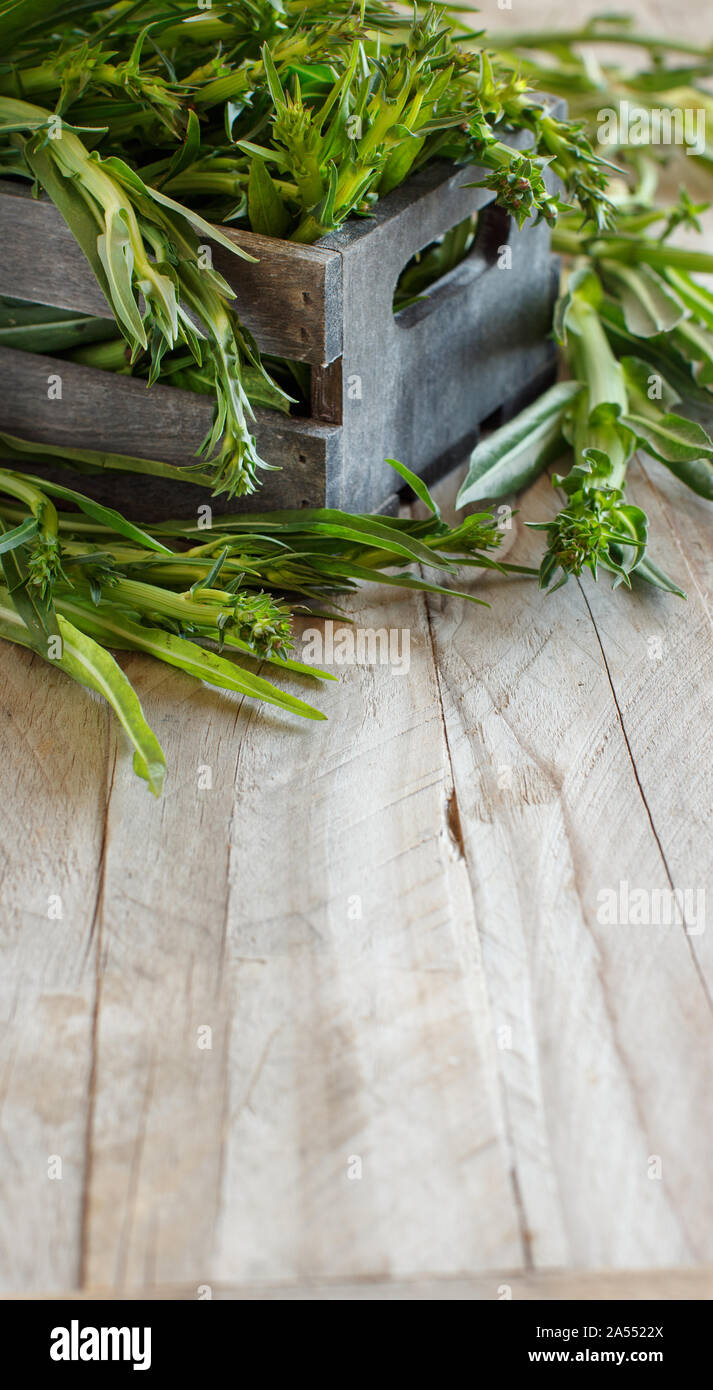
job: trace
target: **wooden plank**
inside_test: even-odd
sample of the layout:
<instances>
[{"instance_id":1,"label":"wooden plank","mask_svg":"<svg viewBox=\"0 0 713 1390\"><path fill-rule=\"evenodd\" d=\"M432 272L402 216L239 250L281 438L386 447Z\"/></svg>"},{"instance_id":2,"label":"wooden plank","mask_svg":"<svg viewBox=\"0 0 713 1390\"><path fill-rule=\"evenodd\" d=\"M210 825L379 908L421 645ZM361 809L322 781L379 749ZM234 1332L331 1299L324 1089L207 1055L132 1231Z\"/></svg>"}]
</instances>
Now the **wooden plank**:
<instances>
[{"instance_id":1,"label":"wooden plank","mask_svg":"<svg viewBox=\"0 0 713 1390\"><path fill-rule=\"evenodd\" d=\"M409 629L411 664L408 679L382 667L342 667L342 680L322 697L330 721L300 739L281 729L268 746L256 720L245 739L236 788L241 821L252 833L236 834L227 925L227 966L240 1007L231 1036L229 1125L214 1275L223 1280L272 1279L479 1268L522 1260L522 1238L501 1133L499 1098L493 1087L493 1039L470 897L456 835L449 830L450 772L422 600L403 594L396 598L372 595L348 606L359 628Z\"/></svg>"},{"instance_id":2,"label":"wooden plank","mask_svg":"<svg viewBox=\"0 0 713 1390\"><path fill-rule=\"evenodd\" d=\"M341 257L334 251L298 246L262 236L225 229L230 238L261 259L257 266L212 244L213 262L235 290L239 314L264 351L319 365L333 360L341 351ZM5 258L0 273L0 294L107 318L114 316L66 222L48 198L33 199L22 191L0 191L0 235L6 248L12 246L12 255Z\"/></svg>"},{"instance_id":3,"label":"wooden plank","mask_svg":"<svg viewBox=\"0 0 713 1390\"><path fill-rule=\"evenodd\" d=\"M3 812L0 822L2 909L0 921L0 1157L4 1178L0 1200L0 1289L32 1291L78 1284L81 1278L81 1228L97 962L95 924L101 891L105 801L113 764L108 759L108 709L33 654L3 642L0 646L0 766L3 782Z\"/></svg>"},{"instance_id":4,"label":"wooden plank","mask_svg":"<svg viewBox=\"0 0 713 1390\"><path fill-rule=\"evenodd\" d=\"M216 244L213 251L214 264L235 291L241 317L257 338L262 351L321 366L332 363L342 352L343 320L342 297L342 258L337 252L317 246L305 246L227 227L222 229L229 239L258 259L258 265L239 259Z\"/></svg>"},{"instance_id":5,"label":"wooden plank","mask_svg":"<svg viewBox=\"0 0 713 1390\"><path fill-rule=\"evenodd\" d=\"M661 1266L710 1260L713 1250L713 1208L706 1172L711 1119L711 1011L685 932L664 926L608 925L599 919L600 893L624 880L667 891L670 881L627 743L598 638L580 589L573 582L546 601L528 581L488 580L493 609L476 622L457 602L428 600L460 818L494 1017L501 1044L498 1054L510 1144L535 1267L572 1262L581 1267ZM557 501L545 477L520 504L527 517L550 515ZM656 722L661 725L684 687L686 672L680 669L666 689L659 689ZM518 562L535 562L542 545L530 532L519 537ZM697 838L698 855L707 857L707 841ZM679 621L674 607L667 622Z\"/></svg>"},{"instance_id":6,"label":"wooden plank","mask_svg":"<svg viewBox=\"0 0 713 1390\"><path fill-rule=\"evenodd\" d=\"M533 1272L525 1275L519 1270L494 1270L477 1276L432 1278L424 1276L408 1280L367 1278L353 1282L340 1281L237 1285L215 1283L210 1286L212 1299L246 1301L498 1301L632 1301L710 1301L713 1297L713 1267L697 1269L608 1271L585 1274L574 1271ZM194 1301L199 1293L193 1285L167 1284L132 1291L123 1296L131 1299ZM62 1292L60 1298L78 1301L123 1298L110 1289L89 1289L85 1291Z\"/></svg>"},{"instance_id":7,"label":"wooden plank","mask_svg":"<svg viewBox=\"0 0 713 1390\"><path fill-rule=\"evenodd\" d=\"M148 390L143 381L41 355L0 348L0 368L5 388L0 404L0 429L22 438L54 445L114 452L132 457L153 458L188 469L197 462L196 455L212 424L213 406L212 398L158 384ZM193 515L208 499L215 512L325 505L329 488L341 480L342 436L338 427L262 409L256 411L255 434L259 450L267 462L279 460L279 468L265 472L258 494L237 501L223 496L211 498L205 487L192 484L188 473L185 484L135 473L109 473L105 476L85 475L81 484L89 494L135 518L147 520ZM46 473L77 487L77 477L65 477L63 470L46 468ZM59 381L62 397L56 398Z\"/></svg>"},{"instance_id":8,"label":"wooden plank","mask_svg":"<svg viewBox=\"0 0 713 1390\"><path fill-rule=\"evenodd\" d=\"M48 198L34 199L25 187L11 188L6 182L0 194L0 232L5 248L12 247L12 257L5 255L0 272L0 294L105 318L114 317L96 278L64 219Z\"/></svg>"},{"instance_id":9,"label":"wooden plank","mask_svg":"<svg viewBox=\"0 0 713 1390\"><path fill-rule=\"evenodd\" d=\"M162 802L156 802L136 780L124 738L112 724L117 763L107 807L104 888L96 929L101 962L101 988L97 1011L85 1202L84 1281L125 1288L171 1278L201 1281L207 1276L220 1179L225 1109L225 1071L229 1025L221 984L234 775L246 726L253 714L236 697L220 695L182 674L134 656L123 662L166 753L169 774Z\"/></svg>"},{"instance_id":10,"label":"wooden plank","mask_svg":"<svg viewBox=\"0 0 713 1390\"><path fill-rule=\"evenodd\" d=\"M713 992L713 862L710 851L713 822L713 789L709 764L710 730L713 725L713 559L710 546L710 507L653 460L643 459L629 471L627 494L649 517L650 551L660 566L673 575L688 594L686 603L651 589L637 588L631 596L612 593L608 585L586 586L586 593L646 808L661 848L668 884L683 893L682 906L689 918L686 930L689 949L706 982L709 998Z\"/></svg>"},{"instance_id":11,"label":"wooden plank","mask_svg":"<svg viewBox=\"0 0 713 1390\"><path fill-rule=\"evenodd\" d=\"M319 690L329 723L307 727L224 699L135 659L128 666L175 770L164 806L155 806L132 778L122 749L109 807L104 907L101 917L102 991L99 1010L87 1226L86 1278L92 1286L143 1287L154 1282L297 1277L518 1265L522 1246L493 1078L492 1037L467 880L457 847L443 826L449 794L448 764L422 599L408 595L349 606L359 625L409 628L412 672L407 680L382 667L343 667L341 683ZM195 1029L212 1025L215 1049L206 1056L195 1049ZM213 767L213 788L197 791L197 763ZM362 1179L347 1176L355 1158L362 1160Z\"/></svg>"},{"instance_id":12,"label":"wooden plank","mask_svg":"<svg viewBox=\"0 0 713 1390\"><path fill-rule=\"evenodd\" d=\"M705 1039L695 986L662 941L611 942L600 930L595 953L581 953L592 925L572 903L567 855L557 873L564 904L544 891L541 913L532 912L532 887L564 832L552 787L560 776L571 845L581 850L582 824L604 794L600 744L614 741L603 706L575 770L582 729L574 717L580 701L598 710L601 667L580 694L577 651L589 618L568 611L541 626L549 607L525 584L514 630L503 623L518 581L494 614L463 615L456 636L433 627L459 666L474 646L478 680L494 687L493 711L476 728L481 767L465 769L482 811L469 824L463 799L463 737L443 689L464 847L477 844L476 894L495 1019L488 1018L457 836L446 833L442 805L452 806L445 753L433 764L434 693L406 681L386 698L362 672L334 693L329 747L299 755L285 730L273 741L261 719L245 732L236 790L200 807L196 842L219 846L201 874L176 860L175 843L196 816L197 787L187 778L174 808L157 808L133 780L122 746L108 825L106 968L98 1026L86 1270L90 1281L130 1288L202 1269L222 1278L268 1278L353 1272L432 1270L448 1258L505 1267L513 1260L489 1253L508 1233L489 1229L492 1189L501 1194L507 1171L499 1141L464 1161L484 1115L472 1115L471 1085L482 1064L467 1050L463 1074L451 1060L475 1017L484 1056L503 1025L513 1027L514 1047L498 1049L518 1188L535 1261L558 1262L557 1244L580 1262L595 1249L622 1263L632 1248L663 1264L672 1248L691 1258L681 1237L680 1173L667 1174L693 1136L689 1173L699 1246L705 1237L706 1213L700 1190L705 1165L691 1128L690 1085L679 1103L680 1076L690 1077ZM133 658L130 670L172 759L196 767L208 708L223 700ZM223 909L205 891L226 878L226 824L234 819L225 994L216 1002L218 945L211 924ZM641 1179L650 1145L641 1142L645 1122L672 1130L661 1184ZM219 1022L208 1079L185 1045L197 1019ZM519 794L492 788L499 739L524 745L523 761L510 760ZM337 1165L347 1151L377 1165L374 1179L344 1188ZM387 621L411 628L415 653L427 644L409 597L397 600ZM634 816L630 818L631 854L652 883L650 843ZM345 920L344 901L367 882L368 929ZM232 1115L222 1180L217 1115ZM270 1008L284 1021L249 1091L269 1037ZM454 1233L456 1205L478 1215L467 1231ZM473 671L460 667L464 709L473 701ZM515 641L527 652L517 670L502 651ZM225 1030L233 1020L232 1082L228 1083ZM176 712L177 682L186 690L192 717ZM567 694L565 714L556 720L552 683ZM297 853L289 830L299 814L306 831ZM208 741L216 751L227 728L219 715ZM586 853L573 871L597 883ZM538 973L527 962L534 931L538 931ZM358 728L356 758L343 759L352 728ZM153 843L148 890L141 845ZM318 789L305 823L304 785ZM224 768L226 752L209 751L204 761ZM388 616L379 608L360 620L380 625ZM632 983L644 973L647 1008ZM427 753L413 761L415 728ZM181 1135L177 1153L164 1142L168 1131ZM444 922L428 905L442 893ZM544 486L533 505L543 510L550 496ZM616 824L600 850L611 856ZM201 924L198 969L192 936ZM279 1206L283 1235L272 1229Z\"/></svg>"}]
</instances>

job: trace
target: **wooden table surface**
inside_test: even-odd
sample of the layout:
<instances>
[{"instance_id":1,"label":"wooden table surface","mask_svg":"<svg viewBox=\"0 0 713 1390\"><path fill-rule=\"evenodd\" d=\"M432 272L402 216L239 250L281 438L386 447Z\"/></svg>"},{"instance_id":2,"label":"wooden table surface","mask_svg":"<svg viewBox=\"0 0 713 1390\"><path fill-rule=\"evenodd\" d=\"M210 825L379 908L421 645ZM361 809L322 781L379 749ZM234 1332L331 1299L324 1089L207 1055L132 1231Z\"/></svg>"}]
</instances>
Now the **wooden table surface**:
<instances>
[{"instance_id":1,"label":"wooden table surface","mask_svg":"<svg viewBox=\"0 0 713 1390\"><path fill-rule=\"evenodd\" d=\"M137 656L121 657L166 751L170 777L161 803L133 776L127 744L104 705L32 655L3 643L0 676L2 927L0 1112L0 1284L7 1293L272 1298L712 1297L713 930L698 917L683 925L607 925L600 894L612 888L704 891L713 904L711 734L713 723L713 511L654 463L632 468L631 499L649 512L657 561L689 591L687 603L655 592L624 595L586 578L545 599L530 580L489 578L477 587L490 606L376 590L348 606L360 626L410 630L411 672L353 665L319 692L329 722L308 727ZM523 498L521 516L546 518L557 504L546 477ZM519 562L535 562L542 543L515 518L512 542ZM492 3L482 22L503 20Z\"/></svg>"}]
</instances>

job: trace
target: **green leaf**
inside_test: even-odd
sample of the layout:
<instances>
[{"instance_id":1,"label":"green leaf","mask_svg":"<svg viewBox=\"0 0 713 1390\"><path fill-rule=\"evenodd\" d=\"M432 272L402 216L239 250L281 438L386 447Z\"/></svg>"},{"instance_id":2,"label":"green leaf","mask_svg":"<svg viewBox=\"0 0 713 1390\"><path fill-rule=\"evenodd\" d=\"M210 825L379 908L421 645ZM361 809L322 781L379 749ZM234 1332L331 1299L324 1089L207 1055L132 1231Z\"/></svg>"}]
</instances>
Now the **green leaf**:
<instances>
[{"instance_id":1,"label":"green leaf","mask_svg":"<svg viewBox=\"0 0 713 1390\"><path fill-rule=\"evenodd\" d=\"M433 514L439 520L441 513L428 488L424 481L405 465L393 458L387 458L386 462L396 470L416 495Z\"/></svg>"},{"instance_id":2,"label":"green leaf","mask_svg":"<svg viewBox=\"0 0 713 1390\"><path fill-rule=\"evenodd\" d=\"M251 157L255 156L263 160L274 163L277 169L282 172L290 171L291 165L290 160L286 154L278 149L258 145L248 140L240 140L236 142L236 147L246 154Z\"/></svg>"},{"instance_id":3,"label":"green leaf","mask_svg":"<svg viewBox=\"0 0 713 1390\"><path fill-rule=\"evenodd\" d=\"M328 185L326 193L314 210L314 216L319 223L326 227L332 227L335 222L335 207L339 181L337 166L334 160L330 160L328 168ZM361 195L361 183L353 196L352 206L357 203ZM370 170L369 172L364 181L369 182L372 176Z\"/></svg>"},{"instance_id":4,"label":"green leaf","mask_svg":"<svg viewBox=\"0 0 713 1390\"><path fill-rule=\"evenodd\" d=\"M109 652L84 633L80 631L60 613L58 619L62 644L62 657L57 659L56 664L75 679L102 695L111 706L134 747L134 771L146 781L154 795L161 796L165 770L165 759L158 740L146 722L139 699L126 676Z\"/></svg>"},{"instance_id":5,"label":"green leaf","mask_svg":"<svg viewBox=\"0 0 713 1390\"><path fill-rule=\"evenodd\" d=\"M0 536L0 555L10 551L25 543L36 535L39 528L36 518L28 518L26 521Z\"/></svg>"},{"instance_id":6,"label":"green leaf","mask_svg":"<svg viewBox=\"0 0 713 1390\"><path fill-rule=\"evenodd\" d=\"M160 629L137 624L106 602L97 610L90 611L80 601L64 596L58 602L63 613L69 613L82 629L90 631L99 640L113 645L117 638L132 649L144 651L160 660L212 685L260 700L312 720L324 720L324 714L305 702L280 690L269 682L244 670L233 663L186 639Z\"/></svg>"},{"instance_id":7,"label":"green leaf","mask_svg":"<svg viewBox=\"0 0 713 1390\"><path fill-rule=\"evenodd\" d=\"M35 484L43 491L51 496L71 502L87 515L98 523L152 551L172 556L174 552L160 541L138 526L131 522L115 509L99 503L79 492L67 487L27 473L26 480Z\"/></svg>"},{"instance_id":8,"label":"green leaf","mask_svg":"<svg viewBox=\"0 0 713 1390\"><path fill-rule=\"evenodd\" d=\"M251 162L248 184L248 214L253 232L274 237L284 237L290 225L290 216L262 159L254 157Z\"/></svg>"},{"instance_id":9,"label":"green leaf","mask_svg":"<svg viewBox=\"0 0 713 1390\"><path fill-rule=\"evenodd\" d=\"M36 148L34 144L28 141L24 149L25 157L29 166L66 222L84 254L110 307L114 309L109 281L98 248L98 226L96 220L74 182L59 173L46 147Z\"/></svg>"},{"instance_id":10,"label":"green leaf","mask_svg":"<svg viewBox=\"0 0 713 1390\"><path fill-rule=\"evenodd\" d=\"M641 359L631 356L623 356L620 360L624 372L630 404L637 400L647 412L657 410L667 411L681 400L660 372L653 372L650 365ZM652 376L657 387L660 385L661 395L653 397L649 394L652 386ZM641 412L638 404L634 407L637 414Z\"/></svg>"},{"instance_id":11,"label":"green leaf","mask_svg":"<svg viewBox=\"0 0 713 1390\"><path fill-rule=\"evenodd\" d=\"M713 295L702 285L696 282L690 274L669 267L662 271L668 283L697 320L705 325L709 330L713 331Z\"/></svg>"},{"instance_id":12,"label":"green leaf","mask_svg":"<svg viewBox=\"0 0 713 1390\"><path fill-rule=\"evenodd\" d=\"M411 563L422 563L447 569L453 566L446 556L437 556L433 549L422 543L413 530L395 528L392 519L375 515L346 513L335 509L317 508L313 509L276 511L267 513L252 513L248 516L220 518L220 529L227 532L234 526L248 534L253 531L269 534L276 532L288 539L292 536L347 540L363 546L403 556ZM156 529L160 532L164 529L160 524Z\"/></svg>"},{"instance_id":13,"label":"green leaf","mask_svg":"<svg viewBox=\"0 0 713 1390\"><path fill-rule=\"evenodd\" d=\"M137 342L145 349L147 345L147 338L133 288L133 253L128 225L122 209L112 212L107 221L107 230L97 238L97 248L109 286L112 304L118 320L127 330L132 343Z\"/></svg>"},{"instance_id":14,"label":"green leaf","mask_svg":"<svg viewBox=\"0 0 713 1390\"><path fill-rule=\"evenodd\" d=\"M393 529L383 524L380 517L361 516L335 512L330 517L329 510L325 509L323 521L298 522L281 529L281 533L288 534L292 529L311 535L342 539L403 556L412 563L423 563L432 565L436 562L433 551L412 534L394 533ZM445 568L451 568L451 563L446 557L438 556L438 564Z\"/></svg>"},{"instance_id":15,"label":"green leaf","mask_svg":"<svg viewBox=\"0 0 713 1390\"><path fill-rule=\"evenodd\" d=\"M306 676L325 681L337 681L338 677L332 673L287 657L280 657L274 654L258 657L248 643L236 637L231 633L223 633L221 639L223 647L238 650L258 664L265 662L295 674Z\"/></svg>"},{"instance_id":16,"label":"green leaf","mask_svg":"<svg viewBox=\"0 0 713 1390\"><path fill-rule=\"evenodd\" d=\"M96 469L114 469L127 472L170 478L183 483L191 483L205 487L213 485L214 479L208 474L199 469L182 467L168 464L155 460L125 456L92 450L28 441L0 431L0 442L2 458L25 464L27 454L35 461L47 458L69 462L74 468L86 465L92 471ZM41 486L46 486L44 478Z\"/></svg>"},{"instance_id":17,"label":"green leaf","mask_svg":"<svg viewBox=\"0 0 713 1390\"><path fill-rule=\"evenodd\" d=\"M489 606L487 602L473 594L430 582L405 573L388 574L381 570L373 570L352 561L329 560L329 575L366 582L375 582L379 584L456 597L484 606ZM494 563L493 568L499 569L498 565Z\"/></svg>"},{"instance_id":18,"label":"green leaf","mask_svg":"<svg viewBox=\"0 0 713 1390\"><path fill-rule=\"evenodd\" d=\"M698 380L702 386L710 386L713 382L713 337L707 329L692 321L688 320L679 324L674 331L673 340L686 359L700 365L697 372Z\"/></svg>"},{"instance_id":19,"label":"green leaf","mask_svg":"<svg viewBox=\"0 0 713 1390\"><path fill-rule=\"evenodd\" d=\"M612 533L610 537L608 550L603 550L600 556L601 563L616 574L615 589L622 581L629 585L631 574L639 565L645 554L648 536L648 517L642 509L630 504L618 504L612 513Z\"/></svg>"},{"instance_id":20,"label":"green leaf","mask_svg":"<svg viewBox=\"0 0 713 1390\"><path fill-rule=\"evenodd\" d=\"M28 644L43 655L47 654L47 639L59 635L56 613L50 595L43 596L38 586L31 583L23 546L0 554L0 563L7 585L11 601L24 625L28 635ZM7 534L7 529L0 518L0 533Z\"/></svg>"},{"instance_id":21,"label":"green leaf","mask_svg":"<svg viewBox=\"0 0 713 1390\"><path fill-rule=\"evenodd\" d=\"M210 589L214 586L214 582L222 569L229 552L228 548L226 545L217 557L206 575L194 583L191 587L191 595L196 590L203 588Z\"/></svg>"},{"instance_id":22,"label":"green leaf","mask_svg":"<svg viewBox=\"0 0 713 1390\"><path fill-rule=\"evenodd\" d=\"M176 201L157 189L144 183L140 176L122 160L114 155L101 160L101 167L107 172L114 175L121 184L137 193L146 197L185 220L198 234L215 241L231 252L248 261L255 262L256 258L244 250L233 241L217 226L209 222L192 209Z\"/></svg>"},{"instance_id":23,"label":"green leaf","mask_svg":"<svg viewBox=\"0 0 713 1390\"><path fill-rule=\"evenodd\" d=\"M601 283L593 270L586 266L575 271L570 275L564 294L560 296L555 306L553 321L553 332L556 340L561 344L566 343L568 327L571 311L577 299L596 308L598 307L602 296Z\"/></svg>"},{"instance_id":24,"label":"green leaf","mask_svg":"<svg viewBox=\"0 0 713 1390\"><path fill-rule=\"evenodd\" d=\"M701 497L713 502L713 466L708 458L701 458L693 460L675 460L665 459L660 455L655 455L676 477ZM647 452L654 452L647 444Z\"/></svg>"},{"instance_id":25,"label":"green leaf","mask_svg":"<svg viewBox=\"0 0 713 1390\"><path fill-rule=\"evenodd\" d=\"M635 572L636 577L686 600L687 594L646 555L637 566Z\"/></svg>"},{"instance_id":26,"label":"green leaf","mask_svg":"<svg viewBox=\"0 0 713 1390\"><path fill-rule=\"evenodd\" d=\"M200 124L196 111L190 108L184 142L176 151L164 175L167 182L195 162L199 154L200 144Z\"/></svg>"},{"instance_id":27,"label":"green leaf","mask_svg":"<svg viewBox=\"0 0 713 1390\"><path fill-rule=\"evenodd\" d=\"M285 106L286 102L285 94L269 47L267 43L262 45L261 55L263 60L267 82L274 105L278 109Z\"/></svg>"},{"instance_id":28,"label":"green leaf","mask_svg":"<svg viewBox=\"0 0 713 1390\"><path fill-rule=\"evenodd\" d=\"M385 168L378 185L380 196L384 196L400 185L406 178L424 146L425 140L420 132L413 132L403 127L392 128L392 135L398 134L401 141L388 158Z\"/></svg>"},{"instance_id":29,"label":"green leaf","mask_svg":"<svg viewBox=\"0 0 713 1390\"><path fill-rule=\"evenodd\" d=\"M165 767L165 759L159 743L145 720L139 699L129 681L111 655L89 637L76 629L67 619L59 614L57 635L61 640L61 654L51 659L51 664L56 666L81 684L90 687L105 698L113 709L134 746L134 771L147 782L154 795L159 796L162 790ZM35 646L26 626L13 606L9 593L0 586L0 636L25 647L37 650L49 661L46 644Z\"/></svg>"},{"instance_id":30,"label":"green leaf","mask_svg":"<svg viewBox=\"0 0 713 1390\"><path fill-rule=\"evenodd\" d=\"M703 427L696 422L669 412L654 419L635 414L624 417L624 423L631 428L643 448L664 463L677 465L694 464L700 461L706 463L708 476L713 476L713 442Z\"/></svg>"},{"instance_id":31,"label":"green leaf","mask_svg":"<svg viewBox=\"0 0 713 1390\"><path fill-rule=\"evenodd\" d=\"M456 500L457 508L486 497L495 499L520 490L531 483L553 459L561 454L562 415L582 389L580 383L570 381L556 384L519 414L481 441L471 455L469 471Z\"/></svg>"},{"instance_id":32,"label":"green leaf","mask_svg":"<svg viewBox=\"0 0 713 1390\"><path fill-rule=\"evenodd\" d=\"M0 18L0 51L6 56L15 44L40 26L47 28L57 18L58 0L12 0L3 7L3 12ZM97 8L87 0L75 0L70 9L77 15L82 11Z\"/></svg>"},{"instance_id":33,"label":"green leaf","mask_svg":"<svg viewBox=\"0 0 713 1390\"><path fill-rule=\"evenodd\" d=\"M26 305L13 305L0 299L0 346L42 354L68 351L116 337L117 330L114 321L68 313L42 306L32 306L29 311Z\"/></svg>"},{"instance_id":34,"label":"green leaf","mask_svg":"<svg viewBox=\"0 0 713 1390\"><path fill-rule=\"evenodd\" d=\"M614 350L619 354L632 354L643 359L666 380L679 397L693 400L710 407L712 395L695 381L688 358L681 350L681 345L676 339L682 325L669 334L651 339L638 339L629 333L625 326L622 312L619 305L603 303L600 313L605 332Z\"/></svg>"},{"instance_id":35,"label":"green leaf","mask_svg":"<svg viewBox=\"0 0 713 1390\"><path fill-rule=\"evenodd\" d=\"M83 317L75 311L44 305L32 303L5 295L0 295L0 330L23 326L44 325L50 322L72 322ZM116 333L109 320L104 320L105 326L108 325L111 332Z\"/></svg>"},{"instance_id":36,"label":"green leaf","mask_svg":"<svg viewBox=\"0 0 713 1390\"><path fill-rule=\"evenodd\" d=\"M614 293L621 306L628 331L638 337L650 337L662 332L668 332L683 319L685 311L682 305L669 291L655 271L646 266L633 267L612 261L601 261L600 266L605 275L605 282L614 287Z\"/></svg>"}]
</instances>

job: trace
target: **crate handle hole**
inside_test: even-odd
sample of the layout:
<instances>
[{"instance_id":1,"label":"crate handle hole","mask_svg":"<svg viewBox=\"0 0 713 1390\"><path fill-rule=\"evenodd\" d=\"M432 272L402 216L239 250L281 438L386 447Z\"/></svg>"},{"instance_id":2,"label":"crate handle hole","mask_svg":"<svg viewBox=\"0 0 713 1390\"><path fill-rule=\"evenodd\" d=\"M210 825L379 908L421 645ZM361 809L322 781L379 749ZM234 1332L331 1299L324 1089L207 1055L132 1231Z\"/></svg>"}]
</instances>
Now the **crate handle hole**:
<instances>
[{"instance_id":1,"label":"crate handle hole","mask_svg":"<svg viewBox=\"0 0 713 1390\"><path fill-rule=\"evenodd\" d=\"M509 215L493 202L426 245L412 256L401 271L396 284L392 305L395 321L405 328L436 306L441 291L447 291L449 282L466 263L472 274L480 275L496 262L501 248L508 243L511 227Z\"/></svg>"}]
</instances>

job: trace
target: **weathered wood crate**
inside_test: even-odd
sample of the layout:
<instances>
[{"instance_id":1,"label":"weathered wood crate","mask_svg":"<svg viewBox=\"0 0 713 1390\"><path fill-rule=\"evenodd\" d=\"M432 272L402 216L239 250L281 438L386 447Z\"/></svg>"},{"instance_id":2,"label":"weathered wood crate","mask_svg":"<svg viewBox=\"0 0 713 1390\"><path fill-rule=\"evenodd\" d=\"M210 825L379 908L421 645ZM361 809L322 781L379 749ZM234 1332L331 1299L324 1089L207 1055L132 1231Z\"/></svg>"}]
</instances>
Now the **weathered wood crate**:
<instances>
[{"instance_id":1,"label":"weathered wood crate","mask_svg":"<svg viewBox=\"0 0 713 1390\"><path fill-rule=\"evenodd\" d=\"M442 164L430 165L377 204L370 219L353 219L311 248L239 231L228 234L260 260L251 265L215 245L213 261L236 290L239 312L264 351L311 365L311 416L307 418L258 409L255 432L262 456L282 470L265 474L259 493L245 504L255 507L322 505L362 510L383 508L394 494L396 476L384 459L394 456L430 480L459 460L475 445L482 422L532 396L554 372L554 350L548 337L557 278L546 225L518 230L485 189L467 187L481 171ZM38 441L159 459L180 466L191 464L212 418L211 398L158 384L147 391L145 382L62 360L0 348L0 429ZM112 314L76 242L53 204L5 184L0 195L0 294L105 317ZM474 211L479 213L476 243L464 261L427 291L421 300L393 314L393 296L398 277L412 256ZM194 514L199 495L195 487L131 474L85 478L84 489L143 518ZM48 378L60 371L62 399L49 399ZM236 510L236 502L219 498L215 509Z\"/></svg>"}]
</instances>

